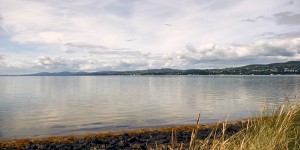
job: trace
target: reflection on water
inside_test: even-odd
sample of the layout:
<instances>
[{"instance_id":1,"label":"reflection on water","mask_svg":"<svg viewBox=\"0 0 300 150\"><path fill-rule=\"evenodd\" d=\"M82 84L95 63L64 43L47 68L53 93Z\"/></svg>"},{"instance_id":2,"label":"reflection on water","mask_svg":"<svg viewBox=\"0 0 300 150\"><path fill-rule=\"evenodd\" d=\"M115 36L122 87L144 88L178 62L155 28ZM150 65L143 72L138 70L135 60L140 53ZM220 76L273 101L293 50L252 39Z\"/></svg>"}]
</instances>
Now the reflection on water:
<instances>
[{"instance_id":1,"label":"reflection on water","mask_svg":"<svg viewBox=\"0 0 300 150\"><path fill-rule=\"evenodd\" d=\"M291 97L300 93L300 76L86 76L81 77L0 77L0 139L17 137L73 134L114 130L119 130L153 126L157 126L181 124L190 124L194 123L198 112L201 112L202 123L206 123L225 119L228 113L231 119L237 119L246 117L250 115L255 111L259 110L263 101L264 97L267 97L269 106L283 101L288 94Z\"/></svg>"}]
</instances>

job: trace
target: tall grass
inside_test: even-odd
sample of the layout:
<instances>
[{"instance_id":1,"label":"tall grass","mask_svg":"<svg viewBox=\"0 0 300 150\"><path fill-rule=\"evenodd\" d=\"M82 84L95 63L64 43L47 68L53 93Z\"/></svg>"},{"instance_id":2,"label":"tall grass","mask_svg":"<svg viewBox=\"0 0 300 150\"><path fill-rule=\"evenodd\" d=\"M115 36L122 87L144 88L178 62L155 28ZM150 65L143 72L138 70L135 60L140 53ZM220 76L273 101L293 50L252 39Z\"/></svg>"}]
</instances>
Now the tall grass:
<instances>
[{"instance_id":1,"label":"tall grass","mask_svg":"<svg viewBox=\"0 0 300 150\"><path fill-rule=\"evenodd\" d=\"M232 136L227 137L226 132L227 120L221 125L223 126L221 132L217 132L216 128L205 140L201 140L195 138L197 137L192 135L198 133L197 128L193 131L191 138L191 143L189 149L196 149L205 150L209 149L216 150L247 150L251 149L255 150L259 149L266 150L276 150L289 149L293 150L296 149L300 149L300 108L299 102L294 103L289 103L281 105L271 109L267 109L265 105L264 105L260 114L254 118L249 119L246 123L245 128Z\"/></svg>"}]
</instances>

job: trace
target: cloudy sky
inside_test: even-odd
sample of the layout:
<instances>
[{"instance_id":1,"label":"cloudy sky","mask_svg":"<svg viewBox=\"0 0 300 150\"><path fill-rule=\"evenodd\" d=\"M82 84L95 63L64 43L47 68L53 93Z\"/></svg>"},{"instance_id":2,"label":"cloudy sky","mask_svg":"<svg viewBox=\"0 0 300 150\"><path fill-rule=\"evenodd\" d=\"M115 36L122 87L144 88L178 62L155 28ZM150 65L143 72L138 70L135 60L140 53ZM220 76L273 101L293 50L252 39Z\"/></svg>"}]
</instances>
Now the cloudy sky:
<instances>
[{"instance_id":1,"label":"cloudy sky","mask_svg":"<svg viewBox=\"0 0 300 150\"><path fill-rule=\"evenodd\" d=\"M161 68L176 68L180 69L197 68L222 68L257 63L283 62L293 60L300 60L300 0L187 0L104 0L63 0L0 0L0 74L16 74L40 72L75 71L133 70L138 69Z\"/></svg>"}]
</instances>

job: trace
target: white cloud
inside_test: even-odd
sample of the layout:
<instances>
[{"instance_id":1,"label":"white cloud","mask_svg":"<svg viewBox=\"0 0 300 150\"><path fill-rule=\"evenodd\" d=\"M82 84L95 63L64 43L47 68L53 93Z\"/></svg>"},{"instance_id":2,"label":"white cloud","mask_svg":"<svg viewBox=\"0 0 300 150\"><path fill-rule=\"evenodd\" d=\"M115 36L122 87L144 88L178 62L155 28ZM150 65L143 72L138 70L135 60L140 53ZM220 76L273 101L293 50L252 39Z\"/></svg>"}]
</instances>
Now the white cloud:
<instances>
[{"instance_id":1,"label":"white cloud","mask_svg":"<svg viewBox=\"0 0 300 150\"><path fill-rule=\"evenodd\" d=\"M251 60L255 62L257 61L263 63L269 62L270 60L277 61L281 61L296 60L300 58L300 38L296 38L292 39L263 39L250 44L244 45L239 45L221 46L216 44L210 43L206 44L202 44L197 47L190 44L186 45L186 51L182 53L177 54L173 56L169 56L166 60L169 60L168 64L173 67L181 66L185 68L189 68L190 66L198 68L205 68L205 64L208 63L210 64L206 66L216 67L220 67L220 65L223 67L232 63L233 62L239 65L247 63Z\"/></svg>"},{"instance_id":2,"label":"white cloud","mask_svg":"<svg viewBox=\"0 0 300 150\"><path fill-rule=\"evenodd\" d=\"M44 1L32 0L28 1L14 0L0 0L0 33L5 32L4 40L11 42L3 47L8 55L19 57L4 63L6 68L10 64L27 65L20 70L42 71L47 69L52 71L69 70L73 71L82 70L94 71L99 70L111 70L115 69L124 70L154 67L196 68L219 67L233 64L242 65L242 58L248 63L264 62L264 57L266 61L289 60L299 58L299 12L300 1L291 2L284 0L274 1L270 0L262 1L258 0L192 1L117 1L113 0L105 1L88 0L84 1ZM262 33L275 33L266 35ZM5 52L0 49L0 54Z\"/></svg>"},{"instance_id":3,"label":"white cloud","mask_svg":"<svg viewBox=\"0 0 300 150\"><path fill-rule=\"evenodd\" d=\"M15 73L22 73L26 71L27 69L31 69L29 64L9 55L4 55L0 54L0 75Z\"/></svg>"},{"instance_id":4,"label":"white cloud","mask_svg":"<svg viewBox=\"0 0 300 150\"><path fill-rule=\"evenodd\" d=\"M253 60L258 63L265 63L275 61L281 61L296 60L300 59L300 38L295 38L293 39L263 39L251 44L243 45L239 45L221 46L213 43L201 44L196 46L189 44L186 46L186 50L177 53L161 54L142 54L138 52L127 50L125 52L112 50L89 50L88 53L92 54L85 57L71 57L67 55L69 57L53 56L40 56L36 58L31 62L22 63L18 60L8 60L6 56L0 56L0 69L10 71L18 69L24 70L28 69L34 72L46 71L50 72L61 71L88 71L111 70L133 70L137 69L160 68L167 67L183 69L194 68L212 68L227 67L228 65L237 66L247 64ZM72 56L78 54L72 52Z\"/></svg>"}]
</instances>

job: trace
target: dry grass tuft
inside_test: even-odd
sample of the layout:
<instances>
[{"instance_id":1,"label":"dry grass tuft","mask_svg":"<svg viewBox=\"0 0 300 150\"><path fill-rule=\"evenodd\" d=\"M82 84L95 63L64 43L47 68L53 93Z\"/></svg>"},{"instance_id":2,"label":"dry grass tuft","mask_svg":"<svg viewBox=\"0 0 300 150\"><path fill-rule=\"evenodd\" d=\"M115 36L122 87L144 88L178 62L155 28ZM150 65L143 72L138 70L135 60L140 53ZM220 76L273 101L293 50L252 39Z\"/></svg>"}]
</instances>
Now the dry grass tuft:
<instances>
[{"instance_id":1,"label":"dry grass tuft","mask_svg":"<svg viewBox=\"0 0 300 150\"><path fill-rule=\"evenodd\" d=\"M203 140L195 139L195 136L191 136L191 144L189 149L212 150L228 150L226 149L235 150L264 149L272 150L283 149L300 149L300 106L299 102L291 103L287 102L287 103L276 107L272 109L267 109L265 104L263 105L262 110L259 115L255 118L251 118L247 120L247 123L245 128L232 136L228 137L225 133L227 122L222 123L222 131L218 133L216 128L207 138ZM194 129L194 135L197 131L197 129Z\"/></svg>"}]
</instances>

